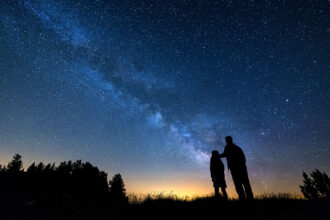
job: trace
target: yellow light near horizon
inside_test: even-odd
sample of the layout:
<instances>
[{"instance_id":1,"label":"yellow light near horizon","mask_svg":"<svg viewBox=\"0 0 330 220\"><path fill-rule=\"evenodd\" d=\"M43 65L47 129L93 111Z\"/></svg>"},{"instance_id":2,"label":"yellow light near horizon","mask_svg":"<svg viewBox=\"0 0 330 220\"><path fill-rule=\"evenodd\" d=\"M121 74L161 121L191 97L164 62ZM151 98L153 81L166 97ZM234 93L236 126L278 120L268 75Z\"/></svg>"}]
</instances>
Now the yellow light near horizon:
<instances>
[{"instance_id":1,"label":"yellow light near horizon","mask_svg":"<svg viewBox=\"0 0 330 220\"><path fill-rule=\"evenodd\" d=\"M161 194L166 197L167 196L175 196L179 198L185 198L189 199L198 197L209 196L213 195L214 191L213 186L211 180L207 178L203 179L193 178L189 178L173 179L169 178L165 180L160 180L155 178L153 179L145 180L127 179L126 184L127 193L136 195L139 197L144 197L148 195L157 195ZM267 194L288 193L295 197L302 196L298 186L294 183L284 186L279 183L273 183L276 187L266 190L252 180L251 185L252 183L253 192L256 197ZM230 198L237 198L237 194L233 183L230 176L227 180L227 193Z\"/></svg>"},{"instance_id":2,"label":"yellow light near horizon","mask_svg":"<svg viewBox=\"0 0 330 220\"><path fill-rule=\"evenodd\" d=\"M208 196L213 195L213 187L211 181L204 180L204 181L193 179L189 179L169 180L165 182L161 181L154 179L156 180L151 180L143 182L137 181L136 180L128 181L126 185L127 193L129 194L131 193L138 196L157 195L161 194L165 196L175 196L179 198L186 198L188 199L198 197ZM231 198L236 196L235 191L231 188L227 188L227 192Z\"/></svg>"}]
</instances>

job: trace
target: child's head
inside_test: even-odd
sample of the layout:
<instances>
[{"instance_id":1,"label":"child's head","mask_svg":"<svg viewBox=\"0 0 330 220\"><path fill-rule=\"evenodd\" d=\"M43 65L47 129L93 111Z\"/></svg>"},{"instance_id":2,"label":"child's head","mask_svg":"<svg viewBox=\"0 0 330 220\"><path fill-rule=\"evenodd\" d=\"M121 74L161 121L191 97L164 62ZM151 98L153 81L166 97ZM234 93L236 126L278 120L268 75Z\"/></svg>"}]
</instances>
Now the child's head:
<instances>
[{"instance_id":1,"label":"child's head","mask_svg":"<svg viewBox=\"0 0 330 220\"><path fill-rule=\"evenodd\" d=\"M212 152L212 156L215 157L219 156L219 152L217 150L213 150Z\"/></svg>"}]
</instances>

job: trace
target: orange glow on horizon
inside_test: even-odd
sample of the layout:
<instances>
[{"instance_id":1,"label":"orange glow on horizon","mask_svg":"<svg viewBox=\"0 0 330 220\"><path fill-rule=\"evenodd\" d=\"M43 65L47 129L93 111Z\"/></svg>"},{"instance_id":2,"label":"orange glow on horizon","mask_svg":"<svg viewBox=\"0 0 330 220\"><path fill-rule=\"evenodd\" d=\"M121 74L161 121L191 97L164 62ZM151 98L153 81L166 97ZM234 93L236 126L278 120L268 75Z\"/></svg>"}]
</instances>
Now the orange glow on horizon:
<instances>
[{"instance_id":1,"label":"orange glow on horizon","mask_svg":"<svg viewBox=\"0 0 330 220\"><path fill-rule=\"evenodd\" d=\"M213 195L214 190L212 183L210 179L196 179L190 178L188 179L177 179L179 180L168 179L168 181L160 181L156 179L151 180L141 181L132 180L128 179L125 184L126 184L127 195L132 194L143 197L147 195L154 195L161 194L165 196L176 196L179 198L187 198L189 199L197 197L209 196ZM263 194L276 193L288 193L294 196L301 196L298 185L288 185L280 187L273 187L269 190L265 190L252 183L253 191L255 196L259 196ZM237 194L234 186L230 176L227 181L227 193L230 198L237 198Z\"/></svg>"}]
</instances>

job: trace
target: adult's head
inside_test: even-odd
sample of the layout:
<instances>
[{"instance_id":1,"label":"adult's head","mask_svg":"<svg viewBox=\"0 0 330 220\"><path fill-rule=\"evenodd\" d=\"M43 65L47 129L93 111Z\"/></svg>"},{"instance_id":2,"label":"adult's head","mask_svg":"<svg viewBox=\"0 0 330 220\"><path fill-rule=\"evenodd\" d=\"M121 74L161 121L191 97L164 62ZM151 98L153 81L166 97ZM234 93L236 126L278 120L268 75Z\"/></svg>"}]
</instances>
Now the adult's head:
<instances>
[{"instance_id":1,"label":"adult's head","mask_svg":"<svg viewBox=\"0 0 330 220\"><path fill-rule=\"evenodd\" d=\"M226 136L226 141L227 145L234 143L233 142L233 140L231 136Z\"/></svg>"},{"instance_id":2,"label":"adult's head","mask_svg":"<svg viewBox=\"0 0 330 220\"><path fill-rule=\"evenodd\" d=\"M213 150L212 152L212 156L215 157L219 156L219 152L217 150Z\"/></svg>"}]
</instances>

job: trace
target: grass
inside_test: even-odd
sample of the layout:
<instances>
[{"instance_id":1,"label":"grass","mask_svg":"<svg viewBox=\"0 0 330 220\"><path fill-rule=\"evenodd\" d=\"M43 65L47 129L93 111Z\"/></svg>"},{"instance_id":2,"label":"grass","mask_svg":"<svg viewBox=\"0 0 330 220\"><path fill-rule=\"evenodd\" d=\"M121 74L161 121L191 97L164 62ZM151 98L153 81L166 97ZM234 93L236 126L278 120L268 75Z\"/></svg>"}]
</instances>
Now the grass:
<instances>
[{"instance_id":1,"label":"grass","mask_svg":"<svg viewBox=\"0 0 330 220\"><path fill-rule=\"evenodd\" d=\"M258 196L252 201L240 201L235 199L231 199L227 201L208 196L196 197L191 199L179 197L170 193L155 193L143 196L130 195L130 204L114 204L102 207L90 209L66 210L41 210L36 207L28 207L15 208L16 212L5 215L0 215L0 219L94 219L92 220L101 219L243 219L241 218L252 219L330 219L330 202L325 200L311 201L305 200L299 197L284 193L276 194L271 193Z\"/></svg>"},{"instance_id":2,"label":"grass","mask_svg":"<svg viewBox=\"0 0 330 220\"><path fill-rule=\"evenodd\" d=\"M300 197L285 193L274 194L274 193L263 194L257 197L252 201L240 201L236 199L231 199L227 201L209 196L197 197L192 199L184 198L180 198L175 195L160 193L158 194L147 195L142 201L132 203L127 208L127 212L124 218L136 218L134 217L153 219L239 219L243 218L254 219L330 219L329 201L324 200L314 201L308 201Z\"/></svg>"}]
</instances>

